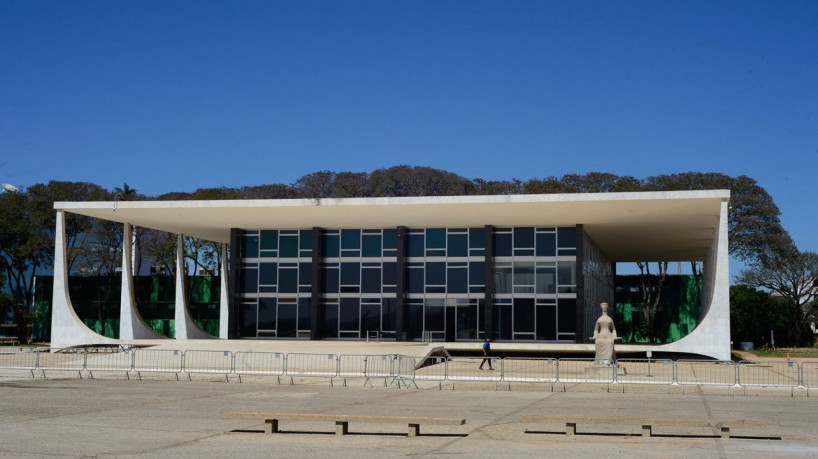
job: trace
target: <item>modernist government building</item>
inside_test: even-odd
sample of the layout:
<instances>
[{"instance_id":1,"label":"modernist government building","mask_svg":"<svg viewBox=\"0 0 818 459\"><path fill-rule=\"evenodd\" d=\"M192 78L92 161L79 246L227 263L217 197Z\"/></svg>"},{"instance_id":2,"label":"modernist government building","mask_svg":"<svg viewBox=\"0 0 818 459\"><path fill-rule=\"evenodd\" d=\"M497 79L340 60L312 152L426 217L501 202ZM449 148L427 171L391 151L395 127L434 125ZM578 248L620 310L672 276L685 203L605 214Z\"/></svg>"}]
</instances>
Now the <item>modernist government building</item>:
<instances>
[{"instance_id":1,"label":"modernist government building","mask_svg":"<svg viewBox=\"0 0 818 459\"><path fill-rule=\"evenodd\" d=\"M656 351L689 353L723 359L730 357L727 223L729 192L724 190L698 191L482 196L219 201L58 202L53 205L57 211L52 336L52 346L117 342L88 330L71 307L65 252L65 213L71 213L124 223L126 241L130 241L130 225L165 231L209 240L224 244L219 337L205 334L190 317L183 287L183 273L176 276L175 338L273 339L366 339L373 336L400 341L418 341L427 337L446 342L491 340L565 349L589 345L601 302L614 303L616 263L639 261L703 261L700 315L694 330L678 342L644 347ZM131 342L159 338L140 317L133 298L131 259L123 259L120 340ZM176 256L183 260L180 246Z\"/></svg>"}]
</instances>

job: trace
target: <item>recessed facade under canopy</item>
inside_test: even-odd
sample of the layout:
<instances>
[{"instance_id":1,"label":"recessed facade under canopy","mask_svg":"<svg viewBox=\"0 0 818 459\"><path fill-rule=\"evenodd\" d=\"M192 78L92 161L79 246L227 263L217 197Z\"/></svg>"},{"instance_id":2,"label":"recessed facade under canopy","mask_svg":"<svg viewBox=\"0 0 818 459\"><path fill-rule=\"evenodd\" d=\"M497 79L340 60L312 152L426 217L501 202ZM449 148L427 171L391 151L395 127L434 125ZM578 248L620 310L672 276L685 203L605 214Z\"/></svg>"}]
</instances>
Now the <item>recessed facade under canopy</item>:
<instances>
[{"instance_id":1,"label":"recessed facade under canopy","mask_svg":"<svg viewBox=\"0 0 818 459\"><path fill-rule=\"evenodd\" d=\"M697 353L721 358L729 356L729 336L727 256L727 204L730 193L725 190L696 191L486 196L213 201L56 202L54 206L57 210L230 244L236 244L242 231L310 230L317 240L334 231L403 229L407 232L441 228L484 228L490 240L496 229L536 228L540 232L575 227L578 235L575 274L577 278L573 297L555 293L555 299L576 299L575 342L588 343L588 324L596 319L599 300L614 300L606 297L607 281L591 279L587 272L589 252L598 253L607 264L626 261L703 261L705 270L701 320L697 330L678 342L665 345L663 350ZM298 296L312 299L310 306L312 328L321 327L326 299L333 296L317 288ZM238 304L252 297L241 291L239 279L231 279L224 319L238 321ZM403 305L422 298L436 300L436 292L426 291L412 300L412 293L398 291L395 295L400 326ZM479 308L486 308L484 317L498 300L488 278ZM320 249L309 254L317 264L325 264ZM396 263L419 263L419 259L398 255ZM532 302L548 302L548 294L532 294ZM239 276L238 258L229 262L235 278ZM490 335L494 326L488 318L482 333ZM528 295L512 292L509 297L513 302ZM492 255L490 251L485 260L491 272ZM337 295L348 299L356 295L348 291ZM393 298L393 294L383 291L383 298ZM695 344L696 350L685 350L688 344ZM227 329L222 337L236 336ZM323 275L319 269L312 273L317 278ZM260 292L260 297L279 296ZM549 263L545 258L531 263ZM565 261L565 257L556 257L554 262ZM399 269L399 278L408 268ZM441 298L453 297L444 291ZM397 290L407 288L399 282Z\"/></svg>"}]
</instances>

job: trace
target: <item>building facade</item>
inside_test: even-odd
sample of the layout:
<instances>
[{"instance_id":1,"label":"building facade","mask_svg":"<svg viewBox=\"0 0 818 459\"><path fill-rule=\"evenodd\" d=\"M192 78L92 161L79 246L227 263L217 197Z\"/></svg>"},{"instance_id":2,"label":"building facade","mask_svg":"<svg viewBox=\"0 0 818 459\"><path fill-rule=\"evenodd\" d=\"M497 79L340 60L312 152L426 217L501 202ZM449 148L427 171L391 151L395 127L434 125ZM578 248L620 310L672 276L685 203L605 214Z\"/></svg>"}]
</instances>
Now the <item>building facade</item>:
<instances>
[{"instance_id":1,"label":"building facade","mask_svg":"<svg viewBox=\"0 0 818 459\"><path fill-rule=\"evenodd\" d=\"M220 339L370 339L472 341L486 339L522 343L589 344L601 301L613 302L616 263L622 261L703 261L704 267L702 314L695 331L678 342L665 345L668 351L697 347L689 352L720 357L729 352L729 321L726 230L728 191L710 191L594 194L243 201L167 201L104 203L54 203L58 213L56 259L64 263L60 238L65 211L176 233L223 243L231 251L223 250L223 290ZM71 317L70 303L56 266L52 341L65 343L103 339L78 328ZM144 331L129 295L130 260L123 260L123 310L120 337L137 340L157 337ZM206 337L187 316L183 290L177 289L176 338ZM181 243L177 255L182 260Z\"/></svg>"}]
</instances>

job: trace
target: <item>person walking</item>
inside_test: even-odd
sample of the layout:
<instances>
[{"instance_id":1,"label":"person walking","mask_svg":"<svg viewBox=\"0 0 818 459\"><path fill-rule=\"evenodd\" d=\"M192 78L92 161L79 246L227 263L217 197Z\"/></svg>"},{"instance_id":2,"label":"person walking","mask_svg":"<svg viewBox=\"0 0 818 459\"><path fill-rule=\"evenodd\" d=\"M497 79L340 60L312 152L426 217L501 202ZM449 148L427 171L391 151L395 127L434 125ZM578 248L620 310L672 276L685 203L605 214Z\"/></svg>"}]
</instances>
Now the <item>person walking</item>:
<instances>
[{"instance_id":1,"label":"person walking","mask_svg":"<svg viewBox=\"0 0 818 459\"><path fill-rule=\"evenodd\" d=\"M488 362L489 370L493 370L491 359L491 352L490 341L487 337L482 346L484 357L479 367L479 370L483 370L483 365Z\"/></svg>"}]
</instances>

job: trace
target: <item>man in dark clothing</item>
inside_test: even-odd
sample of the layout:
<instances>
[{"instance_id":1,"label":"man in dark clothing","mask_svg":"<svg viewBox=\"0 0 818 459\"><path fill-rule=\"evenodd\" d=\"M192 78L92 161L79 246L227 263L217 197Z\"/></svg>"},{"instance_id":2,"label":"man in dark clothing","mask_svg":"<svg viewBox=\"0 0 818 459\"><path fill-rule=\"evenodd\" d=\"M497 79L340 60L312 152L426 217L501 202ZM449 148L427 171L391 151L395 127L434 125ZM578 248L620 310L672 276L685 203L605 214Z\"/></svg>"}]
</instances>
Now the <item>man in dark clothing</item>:
<instances>
[{"instance_id":1,"label":"man in dark clothing","mask_svg":"<svg viewBox=\"0 0 818 459\"><path fill-rule=\"evenodd\" d=\"M488 362L489 370L493 370L491 359L491 355L490 340L487 338L483 344L482 348L484 356L484 358L481 363L479 367L480 370L483 370L483 365Z\"/></svg>"}]
</instances>

